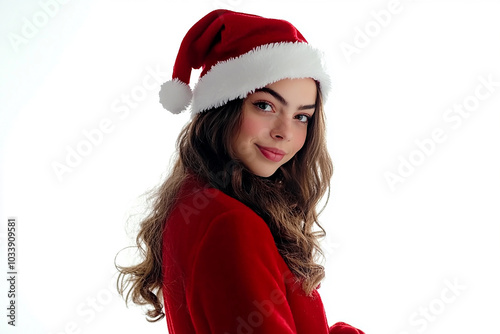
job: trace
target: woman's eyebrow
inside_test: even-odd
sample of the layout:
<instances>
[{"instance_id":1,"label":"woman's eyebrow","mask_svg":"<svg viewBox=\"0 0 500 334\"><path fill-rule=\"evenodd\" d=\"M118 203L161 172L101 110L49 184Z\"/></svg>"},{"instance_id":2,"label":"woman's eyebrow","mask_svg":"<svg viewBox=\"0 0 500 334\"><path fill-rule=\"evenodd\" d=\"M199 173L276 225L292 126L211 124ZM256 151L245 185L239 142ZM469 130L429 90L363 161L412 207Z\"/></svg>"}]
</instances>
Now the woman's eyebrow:
<instances>
[{"instance_id":1,"label":"woman's eyebrow","mask_svg":"<svg viewBox=\"0 0 500 334\"><path fill-rule=\"evenodd\" d=\"M256 89L255 92L265 92L270 94L278 100L285 106L288 106L288 102L278 93L272 89L271 89L267 87L263 87L263 88ZM316 104L312 104L310 105L304 105L299 107L298 110L316 109Z\"/></svg>"},{"instance_id":2,"label":"woman's eyebrow","mask_svg":"<svg viewBox=\"0 0 500 334\"><path fill-rule=\"evenodd\" d=\"M283 105L288 106L288 104L287 102L280 94L273 90L267 87L263 87L255 90L256 92L260 92L260 91L269 93L270 94L282 103Z\"/></svg>"}]
</instances>

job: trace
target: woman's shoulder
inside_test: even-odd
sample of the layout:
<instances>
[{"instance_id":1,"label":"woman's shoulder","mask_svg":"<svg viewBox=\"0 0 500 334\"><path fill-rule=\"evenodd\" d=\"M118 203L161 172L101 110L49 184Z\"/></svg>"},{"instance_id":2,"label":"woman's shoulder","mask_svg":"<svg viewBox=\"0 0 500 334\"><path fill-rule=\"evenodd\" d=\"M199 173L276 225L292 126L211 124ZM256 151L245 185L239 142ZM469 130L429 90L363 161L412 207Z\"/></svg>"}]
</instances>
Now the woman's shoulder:
<instances>
[{"instance_id":1,"label":"woman's shoulder","mask_svg":"<svg viewBox=\"0 0 500 334\"><path fill-rule=\"evenodd\" d=\"M179 191L178 199L174 207L172 214L177 216L181 216L185 224L190 224L196 221L212 221L218 218L229 215L242 215L253 220L258 220L263 222L261 218L250 208L238 200L228 195L222 191L211 186L195 178L188 178Z\"/></svg>"},{"instance_id":2,"label":"woman's shoulder","mask_svg":"<svg viewBox=\"0 0 500 334\"><path fill-rule=\"evenodd\" d=\"M182 235L185 237L191 237L200 238L209 231L223 231L229 237L236 235L245 235L248 237L256 237L270 240L274 240L266 222L248 206L220 190L214 188L196 179L188 179L180 189L178 198L167 222L167 229L172 228L171 231L175 230L177 235Z\"/></svg>"},{"instance_id":3,"label":"woman's shoulder","mask_svg":"<svg viewBox=\"0 0 500 334\"><path fill-rule=\"evenodd\" d=\"M241 202L219 190L205 185L202 182L190 182L182 186L176 205L168 218L166 232L164 236L164 245L169 253L185 259L186 263L192 263L201 249L211 249L210 254L218 253L216 257L225 254L236 253L257 258L265 257L279 262L279 268L286 269L285 265L280 257L271 232L266 222L250 208ZM260 247L255 247L256 243Z\"/></svg>"}]
</instances>

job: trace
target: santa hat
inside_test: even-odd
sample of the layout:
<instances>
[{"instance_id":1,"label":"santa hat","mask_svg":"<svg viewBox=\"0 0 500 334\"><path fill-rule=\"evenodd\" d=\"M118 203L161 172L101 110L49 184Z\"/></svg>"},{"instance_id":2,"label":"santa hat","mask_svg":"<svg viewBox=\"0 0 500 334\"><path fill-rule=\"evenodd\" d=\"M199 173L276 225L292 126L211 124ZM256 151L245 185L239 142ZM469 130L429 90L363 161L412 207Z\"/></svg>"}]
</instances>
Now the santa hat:
<instances>
[{"instance_id":1,"label":"santa hat","mask_svg":"<svg viewBox=\"0 0 500 334\"><path fill-rule=\"evenodd\" d=\"M181 44L173 69L172 80L165 82L160 88L160 102L164 108L173 113L179 113L188 108L190 104L193 115L225 104L229 101L239 98L244 98L257 89L286 78L312 78L319 82L324 101L330 88L330 80L324 66L322 53L309 45L304 37L292 24L283 20L263 18L259 16L225 10L215 10L206 15L188 31ZM202 67L199 80L192 91L189 85L192 69L198 69Z\"/></svg>"}]
</instances>

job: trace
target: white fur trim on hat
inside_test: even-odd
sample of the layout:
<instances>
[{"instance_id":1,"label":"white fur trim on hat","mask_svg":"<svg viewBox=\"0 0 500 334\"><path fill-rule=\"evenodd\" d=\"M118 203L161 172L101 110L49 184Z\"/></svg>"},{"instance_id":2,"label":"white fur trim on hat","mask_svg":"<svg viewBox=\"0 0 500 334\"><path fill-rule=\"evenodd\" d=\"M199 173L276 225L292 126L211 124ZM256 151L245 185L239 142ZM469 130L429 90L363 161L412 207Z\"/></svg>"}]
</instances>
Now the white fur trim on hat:
<instances>
[{"instance_id":1,"label":"white fur trim on hat","mask_svg":"<svg viewBox=\"0 0 500 334\"><path fill-rule=\"evenodd\" d=\"M285 42L262 45L238 57L217 63L198 81L193 90L192 114L194 114L223 105L229 101L239 98L244 98L250 93L269 84L288 78L313 78L320 83L323 98L324 102L330 89L331 82L324 65L322 53L308 44L301 42Z\"/></svg>"},{"instance_id":2,"label":"white fur trim on hat","mask_svg":"<svg viewBox=\"0 0 500 334\"><path fill-rule=\"evenodd\" d=\"M160 102L164 108L174 114L177 114L183 111L188 107L191 102L193 94L190 87L185 83L177 79L173 79L162 84L159 94Z\"/></svg>"}]
</instances>

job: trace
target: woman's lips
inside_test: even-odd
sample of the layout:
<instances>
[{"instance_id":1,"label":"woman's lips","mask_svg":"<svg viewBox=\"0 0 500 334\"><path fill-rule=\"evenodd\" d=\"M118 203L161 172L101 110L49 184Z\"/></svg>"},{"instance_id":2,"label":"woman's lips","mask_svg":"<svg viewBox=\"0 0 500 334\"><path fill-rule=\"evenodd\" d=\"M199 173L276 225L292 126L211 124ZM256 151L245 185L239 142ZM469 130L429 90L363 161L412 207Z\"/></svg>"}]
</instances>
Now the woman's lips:
<instances>
[{"instance_id":1,"label":"woman's lips","mask_svg":"<svg viewBox=\"0 0 500 334\"><path fill-rule=\"evenodd\" d=\"M265 147L257 145L257 146L262 154L268 159L274 162L278 162L282 160L285 154L285 152L281 150L275 148Z\"/></svg>"}]
</instances>

